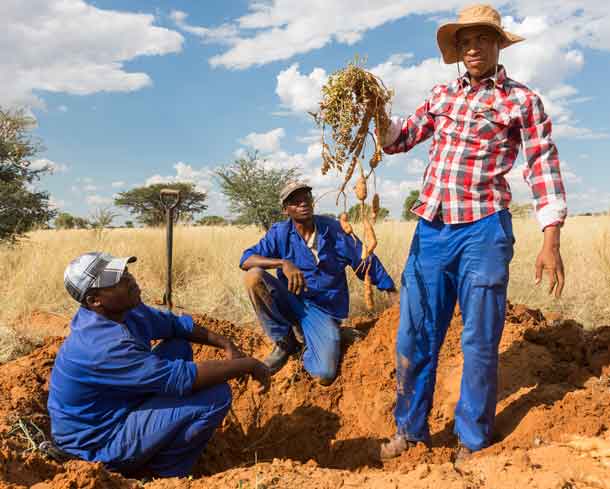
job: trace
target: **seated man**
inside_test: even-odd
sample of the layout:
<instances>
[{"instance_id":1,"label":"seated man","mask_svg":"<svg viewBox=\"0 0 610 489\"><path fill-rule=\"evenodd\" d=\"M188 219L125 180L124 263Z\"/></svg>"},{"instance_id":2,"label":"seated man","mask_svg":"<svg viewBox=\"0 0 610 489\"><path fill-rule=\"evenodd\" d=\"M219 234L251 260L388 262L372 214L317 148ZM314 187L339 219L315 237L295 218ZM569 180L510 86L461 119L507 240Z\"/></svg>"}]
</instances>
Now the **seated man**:
<instances>
[{"instance_id":1,"label":"seated man","mask_svg":"<svg viewBox=\"0 0 610 489\"><path fill-rule=\"evenodd\" d=\"M313 201L310 187L304 183L294 182L287 185L280 193L280 202L288 220L273 225L259 243L244 252L239 266L246 271L245 282L252 304L264 330L275 344L273 351L264 361L272 375L281 369L298 346L293 330L293 325L301 328L306 348L303 359L305 369L323 385L330 385L336 377L340 354L339 324L341 320L348 316L349 298L345 269L348 265L355 269L360 280L364 279L364 267L360 267L362 244L351 236L345 234L337 220L313 214ZM370 275L373 283L379 289L397 296L393 280L386 272L377 257L373 255L371 259ZM276 269L278 278L273 277L265 269Z\"/></svg>"},{"instance_id":2,"label":"seated man","mask_svg":"<svg viewBox=\"0 0 610 489\"><path fill-rule=\"evenodd\" d=\"M227 380L250 374L259 384L261 392L269 387L269 373L267 367L256 359L244 356L230 340L194 324L191 317L176 315L151 308L141 302L138 284L127 268L127 264L136 261L136 257L118 258L98 252L83 254L69 264L63 277L68 293L82 305L72 320L70 333L58 353L50 380L48 405L53 440L57 447L67 453L85 460L103 462L109 469L129 473L144 471L160 476L185 476L189 474L208 441L225 416L231 405L231 392ZM228 360L194 362L190 341L225 349ZM151 340L164 339L151 351Z\"/></svg>"}]
</instances>

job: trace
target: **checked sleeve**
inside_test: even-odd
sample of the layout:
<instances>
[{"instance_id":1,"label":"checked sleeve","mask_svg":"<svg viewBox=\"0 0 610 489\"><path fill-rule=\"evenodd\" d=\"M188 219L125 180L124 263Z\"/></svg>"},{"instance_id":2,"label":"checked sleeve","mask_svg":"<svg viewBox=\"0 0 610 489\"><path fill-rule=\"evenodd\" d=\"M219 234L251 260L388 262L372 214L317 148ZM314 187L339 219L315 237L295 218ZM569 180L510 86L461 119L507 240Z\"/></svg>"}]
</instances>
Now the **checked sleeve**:
<instances>
[{"instance_id":1,"label":"checked sleeve","mask_svg":"<svg viewBox=\"0 0 610 489\"><path fill-rule=\"evenodd\" d=\"M523 124L520 132L526 161L526 165L523 174L525 180L531 190L535 206L536 216L542 229L552 224L563 224L567 214L566 195L561 175L559 158L557 149L551 137L552 127L551 120L545 112L541 99L534 94L524 105Z\"/></svg>"}]
</instances>

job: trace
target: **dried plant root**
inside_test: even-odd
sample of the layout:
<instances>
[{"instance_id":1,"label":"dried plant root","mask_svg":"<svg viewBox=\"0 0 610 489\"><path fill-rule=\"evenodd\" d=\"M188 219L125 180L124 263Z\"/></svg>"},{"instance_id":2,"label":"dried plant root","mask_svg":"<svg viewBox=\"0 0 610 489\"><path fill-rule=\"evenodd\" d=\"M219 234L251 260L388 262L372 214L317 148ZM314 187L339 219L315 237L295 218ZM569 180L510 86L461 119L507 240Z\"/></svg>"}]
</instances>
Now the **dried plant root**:
<instances>
[{"instance_id":1,"label":"dried plant root","mask_svg":"<svg viewBox=\"0 0 610 489\"><path fill-rule=\"evenodd\" d=\"M365 244L363 245L363 249L366 248L366 258L372 255L377 245L377 240L374 228L368 217L369 216L364 215L363 218L364 236L365 240Z\"/></svg>"},{"instance_id":2,"label":"dried plant root","mask_svg":"<svg viewBox=\"0 0 610 489\"><path fill-rule=\"evenodd\" d=\"M343 231L348 235L353 235L353 228L351 224L348 220L348 214L344 212L340 214L339 222L340 220L340 225Z\"/></svg>"},{"instance_id":3,"label":"dried plant root","mask_svg":"<svg viewBox=\"0 0 610 489\"><path fill-rule=\"evenodd\" d=\"M359 177L357 182L354 188L355 194L358 200L362 202L366 201L367 195L367 184L366 180L364 176L360 176L362 177Z\"/></svg>"},{"instance_id":4,"label":"dried plant root","mask_svg":"<svg viewBox=\"0 0 610 489\"><path fill-rule=\"evenodd\" d=\"M361 205L361 215L364 228L361 262L357 268L366 267L365 280L365 300L372 309L372 288L368 271L370 267L370 256L378 245L373 226L379 212L379 196L375 194L371 205L370 218L366 215L367 181L382 159L382 150L381 143L390 125L390 120L386 111L393 95L377 77L364 69L357 59L345 68L332 74L322 89L322 99L319 105L319 112L313 115L318 125L322 130L322 173L327 174L332 168L345 175L337 197L337 205L342 194L345 198L345 190L358 164L360 175L354 188L355 194ZM366 139L371 133L371 123L375 128L376 137L373 153L369 160L370 171L366 175L362 163ZM340 215L341 228L356 239L353 229L347 218L346 213ZM326 129L330 130L332 143L327 142L325 138Z\"/></svg>"},{"instance_id":5,"label":"dried plant root","mask_svg":"<svg viewBox=\"0 0 610 489\"><path fill-rule=\"evenodd\" d=\"M365 269L364 276L364 300L367 310L373 310L374 306L373 291L371 278L370 273L370 269L371 263L369 262Z\"/></svg>"},{"instance_id":6,"label":"dried plant root","mask_svg":"<svg viewBox=\"0 0 610 489\"><path fill-rule=\"evenodd\" d=\"M380 201L379 194L375 193L372 199L371 208L371 212L370 216L373 223L376 223L378 215L380 208Z\"/></svg>"},{"instance_id":7,"label":"dried plant root","mask_svg":"<svg viewBox=\"0 0 610 489\"><path fill-rule=\"evenodd\" d=\"M376 76L364 69L363 64L357 59L345 68L332 74L322 89L322 99L319 105L319 111L313 115L317 124L322 128L322 173L326 174L330 169L336 169L341 173L346 165L346 159L354 156L361 157L364 147L364 143L370 132L369 127L373 121L378 140L382 140L390 125L390 120L386 111L393 95ZM376 167L381 158L381 149L376 141L375 151L370 168ZM332 141L332 147L325 139L326 128L330 130Z\"/></svg>"}]
</instances>

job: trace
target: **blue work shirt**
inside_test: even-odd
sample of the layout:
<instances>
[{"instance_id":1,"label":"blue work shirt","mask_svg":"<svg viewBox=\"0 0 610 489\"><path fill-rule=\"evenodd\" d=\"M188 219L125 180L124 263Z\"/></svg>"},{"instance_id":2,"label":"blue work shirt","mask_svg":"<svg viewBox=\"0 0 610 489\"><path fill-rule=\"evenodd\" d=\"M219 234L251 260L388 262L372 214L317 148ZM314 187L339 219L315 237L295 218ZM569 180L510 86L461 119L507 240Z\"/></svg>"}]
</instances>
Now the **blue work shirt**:
<instances>
[{"instance_id":1,"label":"blue work shirt","mask_svg":"<svg viewBox=\"0 0 610 489\"><path fill-rule=\"evenodd\" d=\"M86 460L92 460L96 452L106 444L130 412L151 396L182 397L190 394L196 377L196 366L193 362L163 359L151 352L151 340L177 337L187 339L194 328L191 316L177 316L141 304L127 313L124 324L117 323L83 307L78 310L71 323L71 331L59 351L52 371L49 388L48 409L50 414L52 438L59 447Z\"/></svg>"},{"instance_id":2,"label":"blue work shirt","mask_svg":"<svg viewBox=\"0 0 610 489\"><path fill-rule=\"evenodd\" d=\"M361 260L362 243L343 232L337 219L315 215L314 219L317 238L318 263L305 241L297 231L291 219L274 224L259 243L245 250L240 261L240 268L251 255L258 255L268 258L289 260L302 271L306 282L307 290L301 293L301 297L312 302L318 307L337 319L347 318L349 308L349 296L345 268L350 266L357 271L357 275L362 281L364 277L364 267L359 267ZM394 283L377 257L373 255L371 259L370 275L372 284L381 290L389 290L394 288ZM287 286L287 280L280 267L277 271L278 279Z\"/></svg>"}]
</instances>

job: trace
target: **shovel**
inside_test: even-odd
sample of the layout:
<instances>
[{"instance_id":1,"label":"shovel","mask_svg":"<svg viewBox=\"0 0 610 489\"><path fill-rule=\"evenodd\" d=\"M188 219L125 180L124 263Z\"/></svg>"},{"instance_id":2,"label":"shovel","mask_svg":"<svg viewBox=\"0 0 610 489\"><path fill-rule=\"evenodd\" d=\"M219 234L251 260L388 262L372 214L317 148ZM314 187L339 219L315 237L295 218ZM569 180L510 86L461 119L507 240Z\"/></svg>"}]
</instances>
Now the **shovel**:
<instances>
[{"instance_id":1,"label":"shovel","mask_svg":"<svg viewBox=\"0 0 610 489\"><path fill-rule=\"evenodd\" d=\"M167 307L170 312L173 306L172 297L172 266L173 244L173 232L174 212L180 201L180 192L181 191L167 188L160 191L160 200L166 212L166 240L167 262L166 289L163 298L162 304Z\"/></svg>"}]
</instances>

